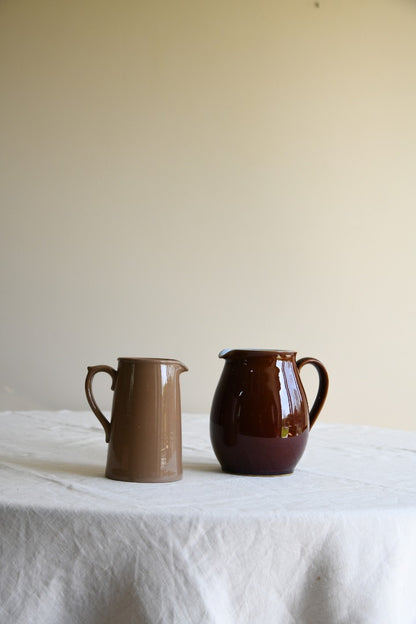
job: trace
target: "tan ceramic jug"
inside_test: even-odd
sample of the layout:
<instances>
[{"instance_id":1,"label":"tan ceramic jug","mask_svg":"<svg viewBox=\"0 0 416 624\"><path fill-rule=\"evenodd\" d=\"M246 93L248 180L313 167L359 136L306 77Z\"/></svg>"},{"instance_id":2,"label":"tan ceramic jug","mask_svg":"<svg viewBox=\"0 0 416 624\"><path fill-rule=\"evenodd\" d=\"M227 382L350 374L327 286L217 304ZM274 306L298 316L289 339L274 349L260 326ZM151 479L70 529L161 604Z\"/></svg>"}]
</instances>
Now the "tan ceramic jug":
<instances>
[{"instance_id":1,"label":"tan ceramic jug","mask_svg":"<svg viewBox=\"0 0 416 624\"><path fill-rule=\"evenodd\" d=\"M303 358L296 361L296 352L275 350L228 349L222 351L218 356L225 359L225 365L213 399L210 421L210 432L213 449L224 471L241 474L262 475L291 474L305 449L310 428L314 423L325 401L329 384L327 371L321 362L314 358ZM317 395L310 411L304 389L300 379L299 370L307 364L312 364L319 374L319 385Z\"/></svg>"},{"instance_id":2,"label":"tan ceramic jug","mask_svg":"<svg viewBox=\"0 0 416 624\"><path fill-rule=\"evenodd\" d=\"M142 358L118 358L118 370L106 365L89 366L85 382L85 388L87 399L92 410L104 428L108 447L107 462L105 474L108 478L125 481L144 482L167 482L182 479L182 469L181 410L180 399L179 374L189 369L179 361L172 359ZM108 373L112 378L113 401L111 417L109 422L97 405L92 392L92 382L95 375L100 372Z\"/></svg>"}]
</instances>

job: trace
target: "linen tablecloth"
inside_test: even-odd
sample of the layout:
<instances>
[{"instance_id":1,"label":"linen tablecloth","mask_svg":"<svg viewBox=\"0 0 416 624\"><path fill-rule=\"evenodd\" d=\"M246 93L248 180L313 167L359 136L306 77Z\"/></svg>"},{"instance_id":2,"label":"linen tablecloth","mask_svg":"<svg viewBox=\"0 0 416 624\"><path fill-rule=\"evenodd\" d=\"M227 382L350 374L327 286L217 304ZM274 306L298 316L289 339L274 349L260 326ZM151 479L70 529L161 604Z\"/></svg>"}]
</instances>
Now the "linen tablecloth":
<instances>
[{"instance_id":1,"label":"linen tablecloth","mask_svg":"<svg viewBox=\"0 0 416 624\"><path fill-rule=\"evenodd\" d=\"M316 424L310 434L308 446L294 474L281 477L246 477L222 473L210 446L208 416L183 414L183 480L161 484L124 483L103 478L107 450L102 429L91 412L0 412L0 622L6 624L205 624L405 624L416 623L416 433L360 426Z\"/></svg>"}]
</instances>

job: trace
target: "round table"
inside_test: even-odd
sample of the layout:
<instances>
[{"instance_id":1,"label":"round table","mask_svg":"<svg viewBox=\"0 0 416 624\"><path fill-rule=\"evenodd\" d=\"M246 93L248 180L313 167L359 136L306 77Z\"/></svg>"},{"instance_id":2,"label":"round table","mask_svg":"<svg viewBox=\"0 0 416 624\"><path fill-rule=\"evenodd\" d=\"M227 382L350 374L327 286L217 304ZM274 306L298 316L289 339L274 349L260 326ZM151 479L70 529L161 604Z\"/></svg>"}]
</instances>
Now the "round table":
<instances>
[{"instance_id":1,"label":"round table","mask_svg":"<svg viewBox=\"0 0 416 624\"><path fill-rule=\"evenodd\" d=\"M0 622L10 624L103 624L107 623L180 624L335 624L408 624L416 622L416 433L371 427L317 423L311 432L307 448L294 474L280 477L249 477L222 473L210 445L208 415L183 414L183 480L171 483L146 484L115 481L104 478L106 446L102 429L91 412L36 412L0 412Z\"/></svg>"}]
</instances>

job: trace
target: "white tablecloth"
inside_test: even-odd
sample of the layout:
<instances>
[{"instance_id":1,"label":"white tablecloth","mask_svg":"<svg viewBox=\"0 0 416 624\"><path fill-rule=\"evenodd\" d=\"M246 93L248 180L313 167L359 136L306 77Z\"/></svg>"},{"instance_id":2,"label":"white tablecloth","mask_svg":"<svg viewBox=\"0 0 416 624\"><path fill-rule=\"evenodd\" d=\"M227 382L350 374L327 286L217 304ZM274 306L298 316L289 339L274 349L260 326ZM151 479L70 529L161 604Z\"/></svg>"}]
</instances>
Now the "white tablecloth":
<instances>
[{"instance_id":1,"label":"white tablecloth","mask_svg":"<svg viewBox=\"0 0 416 624\"><path fill-rule=\"evenodd\" d=\"M245 477L221 473L210 444L208 415L183 415L184 476L182 481L163 484L135 484L108 480L103 476L107 450L102 429L91 412L0 412L0 624L206 624L405 624L416 623L416 433L367 427L315 424L307 448L294 474L282 477Z\"/></svg>"}]
</instances>

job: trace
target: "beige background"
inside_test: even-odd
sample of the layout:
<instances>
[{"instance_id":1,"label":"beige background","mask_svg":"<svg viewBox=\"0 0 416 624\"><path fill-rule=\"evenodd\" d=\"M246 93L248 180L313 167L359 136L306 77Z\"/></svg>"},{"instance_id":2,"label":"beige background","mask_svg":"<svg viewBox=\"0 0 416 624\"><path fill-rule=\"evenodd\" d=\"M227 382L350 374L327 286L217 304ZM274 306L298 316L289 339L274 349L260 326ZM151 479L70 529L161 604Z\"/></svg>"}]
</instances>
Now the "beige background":
<instances>
[{"instance_id":1,"label":"beige background","mask_svg":"<svg viewBox=\"0 0 416 624\"><path fill-rule=\"evenodd\" d=\"M163 0L107 1L89 0L0 0L1 304L0 409L87 409L83 386L87 364L116 364L117 356L167 356L180 358L191 370L181 378L183 411L208 411L222 365L216 354L224 347L278 347L318 357L327 365L331 379L330 396L321 418L328 422L364 423L397 428L415 428L415 331L416 4L405 0L322 0L319 6L308 0ZM104 408L110 407L109 377L96 382ZM314 391L314 370L304 380L310 394Z\"/></svg>"}]
</instances>

